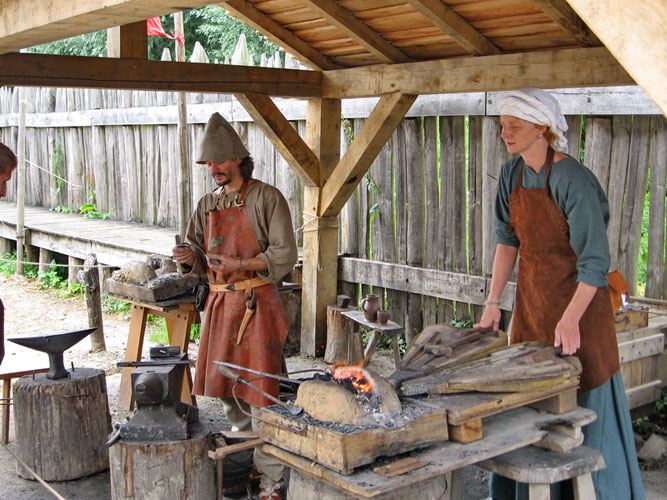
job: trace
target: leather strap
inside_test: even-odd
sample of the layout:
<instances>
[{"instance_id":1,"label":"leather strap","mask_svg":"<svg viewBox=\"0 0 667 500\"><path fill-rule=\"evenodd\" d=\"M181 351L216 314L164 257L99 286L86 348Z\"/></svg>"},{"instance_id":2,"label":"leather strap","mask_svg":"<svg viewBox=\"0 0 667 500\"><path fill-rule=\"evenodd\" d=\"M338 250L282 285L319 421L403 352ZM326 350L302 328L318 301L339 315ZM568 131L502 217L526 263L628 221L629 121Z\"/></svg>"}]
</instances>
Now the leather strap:
<instances>
[{"instance_id":1,"label":"leather strap","mask_svg":"<svg viewBox=\"0 0 667 500\"><path fill-rule=\"evenodd\" d=\"M239 281L234 283L212 284L208 285L211 292L223 292L243 290L249 291L248 290L259 287L269 284L257 276L251 279Z\"/></svg>"}]
</instances>

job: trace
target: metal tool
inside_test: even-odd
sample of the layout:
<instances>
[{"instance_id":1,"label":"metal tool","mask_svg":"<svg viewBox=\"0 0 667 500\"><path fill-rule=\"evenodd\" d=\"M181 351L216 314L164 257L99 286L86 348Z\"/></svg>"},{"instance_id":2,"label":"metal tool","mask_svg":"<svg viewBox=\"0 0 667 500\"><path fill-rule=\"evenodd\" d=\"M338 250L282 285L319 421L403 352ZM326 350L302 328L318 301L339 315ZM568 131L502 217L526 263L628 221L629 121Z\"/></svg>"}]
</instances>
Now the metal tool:
<instances>
[{"instance_id":1,"label":"metal tool","mask_svg":"<svg viewBox=\"0 0 667 500\"><path fill-rule=\"evenodd\" d=\"M251 319L254 314L256 307L256 294L254 290L253 290L250 298L245 300L246 307L246 311L242 320L237 337L236 342L238 346L241 342L245 331Z\"/></svg>"},{"instance_id":2,"label":"metal tool","mask_svg":"<svg viewBox=\"0 0 667 500\"><path fill-rule=\"evenodd\" d=\"M242 383L253 389L275 403L285 408L291 415L296 416L303 412L303 408L297 406L290 402L286 403L267 393L253 384L245 380L239 375L226 366L217 362L219 365L218 369L222 375L231 379L238 383Z\"/></svg>"},{"instance_id":3,"label":"metal tool","mask_svg":"<svg viewBox=\"0 0 667 500\"><path fill-rule=\"evenodd\" d=\"M20 345L43 352L47 353L49 357L49 370L45 377L51 379L56 379L67 378L70 372L64 367L63 356L63 352L76 344L91 333L97 329L95 327L82 330L56 334L52 334L41 336L12 338L8 340Z\"/></svg>"},{"instance_id":4,"label":"metal tool","mask_svg":"<svg viewBox=\"0 0 667 500\"><path fill-rule=\"evenodd\" d=\"M218 361L214 361L214 363L230 368L247 372L278 380L289 383L298 385L302 383L302 381L279 375L271 374L247 368L241 366L226 362Z\"/></svg>"}]
</instances>

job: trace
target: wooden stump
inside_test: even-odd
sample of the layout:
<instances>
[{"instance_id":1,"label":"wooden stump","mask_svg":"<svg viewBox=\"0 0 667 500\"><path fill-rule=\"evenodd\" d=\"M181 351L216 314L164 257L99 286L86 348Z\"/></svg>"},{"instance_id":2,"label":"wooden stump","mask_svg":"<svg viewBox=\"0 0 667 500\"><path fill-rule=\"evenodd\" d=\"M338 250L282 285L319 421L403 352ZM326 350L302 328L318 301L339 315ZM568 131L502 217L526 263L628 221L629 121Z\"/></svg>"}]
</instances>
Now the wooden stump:
<instances>
[{"instance_id":1,"label":"wooden stump","mask_svg":"<svg viewBox=\"0 0 667 500\"><path fill-rule=\"evenodd\" d=\"M361 498L353 493L334 486L322 480L309 477L292 468L290 474L290 480L287 495L287 500L351 500ZM448 488L447 480L445 474L425 480L421 483L415 484L372 497L376 500L403 500L407 498L420 499L435 499L444 498Z\"/></svg>"},{"instance_id":2,"label":"wooden stump","mask_svg":"<svg viewBox=\"0 0 667 500\"><path fill-rule=\"evenodd\" d=\"M327 306L327 342L324 361L328 363L355 364L359 362L363 359L361 338L360 332L354 332L355 323L342 315L342 312L350 310L353 308L341 308L334 306Z\"/></svg>"},{"instance_id":3,"label":"wooden stump","mask_svg":"<svg viewBox=\"0 0 667 500\"><path fill-rule=\"evenodd\" d=\"M190 439L179 441L151 442L134 442L118 441L109 450L111 489L111 500L129 499L156 500L215 500L216 492L214 474L214 461L208 458L210 435L208 428L202 424L198 424Z\"/></svg>"},{"instance_id":4,"label":"wooden stump","mask_svg":"<svg viewBox=\"0 0 667 500\"><path fill-rule=\"evenodd\" d=\"M79 368L70 372L70 377L53 380L46 378L46 373L22 377L13 384L16 446L18 456L45 481L62 481L75 479L96 473L108 468L108 456L105 444L111 427L104 371L90 368ZM23 466L17 464L17 475L27 479L35 479Z\"/></svg>"}]
</instances>

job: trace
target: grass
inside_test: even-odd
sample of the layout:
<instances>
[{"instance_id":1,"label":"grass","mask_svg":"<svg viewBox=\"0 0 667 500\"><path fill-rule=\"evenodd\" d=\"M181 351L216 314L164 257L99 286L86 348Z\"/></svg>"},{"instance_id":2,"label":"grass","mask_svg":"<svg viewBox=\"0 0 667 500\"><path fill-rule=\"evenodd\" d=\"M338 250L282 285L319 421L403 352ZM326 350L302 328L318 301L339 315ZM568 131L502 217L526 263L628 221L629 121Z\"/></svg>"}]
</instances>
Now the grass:
<instances>
[{"instance_id":1,"label":"grass","mask_svg":"<svg viewBox=\"0 0 667 500\"><path fill-rule=\"evenodd\" d=\"M159 345L169 345L168 330L167 332L166 321L162 318L151 315L149 315L148 318L149 323L156 326L160 326L158 330L153 332L149 336L150 341ZM191 325L190 336L190 342L199 342L201 331L201 323Z\"/></svg>"}]
</instances>

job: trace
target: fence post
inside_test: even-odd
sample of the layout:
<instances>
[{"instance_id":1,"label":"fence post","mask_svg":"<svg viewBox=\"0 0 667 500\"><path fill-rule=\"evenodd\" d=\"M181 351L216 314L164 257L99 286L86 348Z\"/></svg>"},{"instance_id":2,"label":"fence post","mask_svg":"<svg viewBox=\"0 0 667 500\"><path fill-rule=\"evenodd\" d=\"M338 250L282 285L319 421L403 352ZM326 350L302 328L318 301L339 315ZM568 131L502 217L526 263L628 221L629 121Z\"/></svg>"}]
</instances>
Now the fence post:
<instances>
[{"instance_id":1,"label":"fence post","mask_svg":"<svg viewBox=\"0 0 667 500\"><path fill-rule=\"evenodd\" d=\"M85 293L88 312L89 327L97 329L90 335L92 352L102 351L106 351L103 327L103 320L101 304L101 288L99 279L98 262L95 254L90 254L85 260L85 268L78 272L78 281L85 286Z\"/></svg>"}]
</instances>

